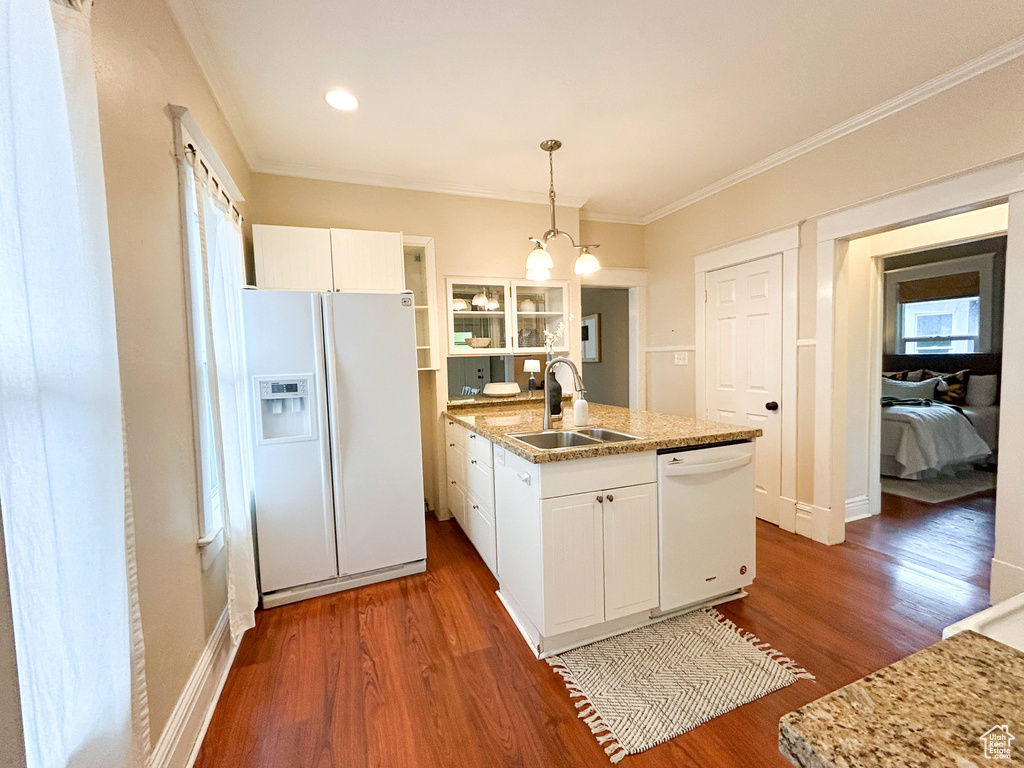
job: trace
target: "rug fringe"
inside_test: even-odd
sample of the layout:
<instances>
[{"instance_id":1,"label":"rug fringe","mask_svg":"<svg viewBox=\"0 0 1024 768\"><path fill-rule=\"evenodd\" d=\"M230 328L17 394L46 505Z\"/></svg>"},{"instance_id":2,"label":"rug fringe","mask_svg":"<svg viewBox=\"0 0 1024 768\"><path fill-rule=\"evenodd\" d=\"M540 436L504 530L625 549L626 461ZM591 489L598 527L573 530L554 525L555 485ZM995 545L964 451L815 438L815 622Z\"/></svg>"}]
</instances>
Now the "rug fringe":
<instances>
[{"instance_id":1,"label":"rug fringe","mask_svg":"<svg viewBox=\"0 0 1024 768\"><path fill-rule=\"evenodd\" d=\"M770 658L799 679L817 680L815 676L779 651L771 647L770 643L763 642L752 632L742 630L732 621L712 607L705 609L707 614L727 628L739 634L743 640L751 644L756 649L765 653Z\"/></svg>"},{"instance_id":2,"label":"rug fringe","mask_svg":"<svg viewBox=\"0 0 1024 768\"><path fill-rule=\"evenodd\" d=\"M622 760L628 753L620 743L612 730L573 679L571 672L558 657L550 657L545 660L563 680L572 697L582 699L574 704L580 711L577 716L588 726L600 745L608 744L604 750L609 757L611 763L616 764Z\"/></svg>"}]
</instances>

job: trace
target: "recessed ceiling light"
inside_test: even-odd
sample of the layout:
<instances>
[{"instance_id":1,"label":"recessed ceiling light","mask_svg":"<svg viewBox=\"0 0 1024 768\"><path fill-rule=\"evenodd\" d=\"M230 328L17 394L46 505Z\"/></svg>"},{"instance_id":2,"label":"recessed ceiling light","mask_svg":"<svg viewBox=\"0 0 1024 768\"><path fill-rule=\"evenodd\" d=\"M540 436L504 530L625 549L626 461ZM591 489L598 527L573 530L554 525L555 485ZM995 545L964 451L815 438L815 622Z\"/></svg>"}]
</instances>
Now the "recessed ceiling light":
<instances>
[{"instance_id":1,"label":"recessed ceiling light","mask_svg":"<svg viewBox=\"0 0 1024 768\"><path fill-rule=\"evenodd\" d=\"M358 99L356 97L344 90L339 89L326 92L325 99L329 105L341 111L351 111L357 109L359 105Z\"/></svg>"}]
</instances>

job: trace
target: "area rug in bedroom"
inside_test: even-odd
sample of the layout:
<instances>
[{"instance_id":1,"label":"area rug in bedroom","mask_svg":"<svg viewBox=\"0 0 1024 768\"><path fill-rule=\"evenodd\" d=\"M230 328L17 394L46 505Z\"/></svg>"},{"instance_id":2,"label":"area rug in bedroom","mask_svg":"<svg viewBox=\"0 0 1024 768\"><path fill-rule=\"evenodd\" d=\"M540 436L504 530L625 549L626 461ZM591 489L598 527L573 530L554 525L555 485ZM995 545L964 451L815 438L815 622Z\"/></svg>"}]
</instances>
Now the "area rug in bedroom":
<instances>
[{"instance_id":1,"label":"area rug in bedroom","mask_svg":"<svg viewBox=\"0 0 1024 768\"><path fill-rule=\"evenodd\" d=\"M996 473L972 470L952 476L941 476L924 480L906 480L890 477L881 477L881 492L900 496L932 504L949 501L996 488Z\"/></svg>"},{"instance_id":2,"label":"area rug in bedroom","mask_svg":"<svg viewBox=\"0 0 1024 768\"><path fill-rule=\"evenodd\" d=\"M744 632L717 611L709 608L689 613L549 658L548 662L565 681L570 697L575 699L580 718L585 721L613 763L667 741L722 714L796 682L800 678L815 679L808 672L748 632Z\"/></svg>"}]
</instances>

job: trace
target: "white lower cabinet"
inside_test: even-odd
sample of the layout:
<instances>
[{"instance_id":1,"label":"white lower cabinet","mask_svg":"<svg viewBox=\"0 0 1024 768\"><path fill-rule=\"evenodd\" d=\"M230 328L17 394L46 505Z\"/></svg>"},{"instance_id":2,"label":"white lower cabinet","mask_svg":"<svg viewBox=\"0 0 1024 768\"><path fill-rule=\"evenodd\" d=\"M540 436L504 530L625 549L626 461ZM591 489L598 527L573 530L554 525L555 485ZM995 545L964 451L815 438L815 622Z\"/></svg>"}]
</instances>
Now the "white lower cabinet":
<instances>
[{"instance_id":1,"label":"white lower cabinet","mask_svg":"<svg viewBox=\"0 0 1024 768\"><path fill-rule=\"evenodd\" d=\"M535 465L497 446L494 450L495 497L501 594L539 653L557 652L622 629L623 622L636 626L649 619L649 612L658 605L658 536L656 462L655 452L619 455Z\"/></svg>"},{"instance_id":2,"label":"white lower cabinet","mask_svg":"<svg viewBox=\"0 0 1024 768\"><path fill-rule=\"evenodd\" d=\"M447 478L448 486L448 508L493 574L497 575L497 551L494 498L492 444L485 438L469 430L447 417L445 421Z\"/></svg>"}]
</instances>

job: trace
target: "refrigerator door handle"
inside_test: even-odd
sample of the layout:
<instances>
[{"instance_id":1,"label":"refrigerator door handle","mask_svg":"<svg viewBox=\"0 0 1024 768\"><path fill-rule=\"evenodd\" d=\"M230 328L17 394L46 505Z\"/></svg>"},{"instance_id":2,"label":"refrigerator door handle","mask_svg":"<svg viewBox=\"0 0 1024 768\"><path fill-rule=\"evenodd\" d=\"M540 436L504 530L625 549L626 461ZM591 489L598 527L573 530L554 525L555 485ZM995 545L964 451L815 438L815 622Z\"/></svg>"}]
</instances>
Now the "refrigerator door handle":
<instances>
[{"instance_id":1,"label":"refrigerator door handle","mask_svg":"<svg viewBox=\"0 0 1024 768\"><path fill-rule=\"evenodd\" d=\"M341 453L339 397L327 395L328 428L330 452L330 476L332 481L335 519L336 547L339 575L346 574L344 547L345 538L343 480L340 469L341 463ZM327 384L326 391L333 394L338 392L337 371L337 360L335 347L334 318L331 293L325 293L321 295L322 311L322 339L321 350L325 358L326 380Z\"/></svg>"}]
</instances>

